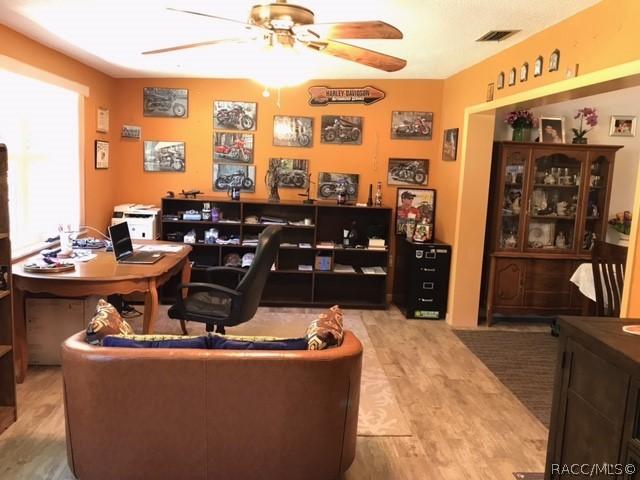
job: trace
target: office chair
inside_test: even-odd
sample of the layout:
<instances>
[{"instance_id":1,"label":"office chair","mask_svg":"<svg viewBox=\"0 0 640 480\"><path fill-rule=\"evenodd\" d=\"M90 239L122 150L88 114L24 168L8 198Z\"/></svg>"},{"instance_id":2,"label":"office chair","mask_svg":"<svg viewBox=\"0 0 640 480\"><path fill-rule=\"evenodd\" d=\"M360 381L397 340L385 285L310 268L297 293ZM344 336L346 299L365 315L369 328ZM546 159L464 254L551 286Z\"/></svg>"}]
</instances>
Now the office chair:
<instances>
[{"instance_id":1,"label":"office chair","mask_svg":"<svg viewBox=\"0 0 640 480\"><path fill-rule=\"evenodd\" d=\"M251 319L256 313L271 267L275 260L280 245L282 226L270 225L264 229L259 238L255 256L248 270L230 266L208 267L207 272L208 279L212 283L191 282L178 285L177 290L178 302L171 306L168 312L169 317L180 320L183 333L187 334L185 321L194 321L206 323L206 331L224 334L225 327L238 325ZM230 288L213 283L215 275L222 272L233 272L238 274L238 282L235 288ZM183 289L188 289L188 293L183 297Z\"/></svg>"},{"instance_id":2,"label":"office chair","mask_svg":"<svg viewBox=\"0 0 640 480\"><path fill-rule=\"evenodd\" d=\"M621 297L624 283L624 270L626 262L627 248L622 246L607 243L602 241L596 240L593 248L592 267L596 297L596 316L608 316L619 317Z\"/></svg>"}]
</instances>

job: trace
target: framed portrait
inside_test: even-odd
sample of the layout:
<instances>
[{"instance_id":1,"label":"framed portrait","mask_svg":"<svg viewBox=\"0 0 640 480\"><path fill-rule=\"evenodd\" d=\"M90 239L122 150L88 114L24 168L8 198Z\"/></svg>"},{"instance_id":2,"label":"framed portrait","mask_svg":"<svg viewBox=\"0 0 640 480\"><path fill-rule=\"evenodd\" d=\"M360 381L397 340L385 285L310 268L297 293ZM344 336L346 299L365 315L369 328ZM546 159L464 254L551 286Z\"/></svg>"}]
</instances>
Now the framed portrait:
<instances>
[{"instance_id":1,"label":"framed portrait","mask_svg":"<svg viewBox=\"0 0 640 480\"><path fill-rule=\"evenodd\" d=\"M97 140L95 142L95 169L108 169L109 165L109 142L105 141Z\"/></svg>"},{"instance_id":2,"label":"framed portrait","mask_svg":"<svg viewBox=\"0 0 640 480\"><path fill-rule=\"evenodd\" d=\"M534 64L534 77L537 77L542 75L543 69L543 58L541 55L536 58L536 60Z\"/></svg>"},{"instance_id":3,"label":"framed portrait","mask_svg":"<svg viewBox=\"0 0 640 480\"><path fill-rule=\"evenodd\" d=\"M97 112L97 124L96 131L100 133L109 133L109 110L106 108L98 107Z\"/></svg>"},{"instance_id":4,"label":"framed portrait","mask_svg":"<svg viewBox=\"0 0 640 480\"><path fill-rule=\"evenodd\" d=\"M269 163L270 167L276 166L278 169L278 188L307 188L309 183L308 166L308 160L304 159L278 158L270 158Z\"/></svg>"},{"instance_id":5,"label":"framed portrait","mask_svg":"<svg viewBox=\"0 0 640 480\"><path fill-rule=\"evenodd\" d=\"M414 159L390 158L388 163L387 182L388 185L427 185L428 179L429 160L425 159Z\"/></svg>"},{"instance_id":6,"label":"framed portrait","mask_svg":"<svg viewBox=\"0 0 640 480\"><path fill-rule=\"evenodd\" d=\"M508 85L511 86L515 85L516 81L516 70L517 69L513 68L509 71L509 74Z\"/></svg>"},{"instance_id":7,"label":"framed portrait","mask_svg":"<svg viewBox=\"0 0 640 480\"><path fill-rule=\"evenodd\" d=\"M551 53L549 61L549 72L556 71L559 69L560 53L561 52L557 49L556 49Z\"/></svg>"},{"instance_id":8,"label":"framed portrait","mask_svg":"<svg viewBox=\"0 0 640 480\"><path fill-rule=\"evenodd\" d=\"M520 68L520 82L524 82L527 81L528 77L529 66L528 62L524 62Z\"/></svg>"},{"instance_id":9,"label":"framed portrait","mask_svg":"<svg viewBox=\"0 0 640 480\"><path fill-rule=\"evenodd\" d=\"M160 117L183 118L187 118L188 114L188 89L183 89L148 87L143 87L143 114L147 117Z\"/></svg>"},{"instance_id":10,"label":"framed portrait","mask_svg":"<svg viewBox=\"0 0 640 480\"><path fill-rule=\"evenodd\" d=\"M488 86L487 90L486 101L489 102L493 100L494 96L494 83L489 83Z\"/></svg>"},{"instance_id":11,"label":"framed portrait","mask_svg":"<svg viewBox=\"0 0 640 480\"><path fill-rule=\"evenodd\" d=\"M338 192L343 189L346 193L348 201L352 202L357 200L359 179L359 174L324 172L320 172L318 176L318 199L322 200L333 199L337 199Z\"/></svg>"},{"instance_id":12,"label":"framed portrait","mask_svg":"<svg viewBox=\"0 0 640 480\"><path fill-rule=\"evenodd\" d=\"M213 118L214 128L232 130L255 131L257 127L257 103L253 102L231 101L226 101L218 100L213 102Z\"/></svg>"},{"instance_id":13,"label":"framed portrait","mask_svg":"<svg viewBox=\"0 0 640 480\"><path fill-rule=\"evenodd\" d=\"M504 87L505 80L505 76L504 72L500 72L498 75L497 80L497 89L503 89Z\"/></svg>"},{"instance_id":14,"label":"framed portrait","mask_svg":"<svg viewBox=\"0 0 640 480\"><path fill-rule=\"evenodd\" d=\"M443 148L442 159L446 161L455 161L457 158L457 144L459 128L455 128L453 129L447 129L444 131Z\"/></svg>"},{"instance_id":15,"label":"framed portrait","mask_svg":"<svg viewBox=\"0 0 640 480\"><path fill-rule=\"evenodd\" d=\"M254 134L234 132L216 132L214 135L213 157L215 161L246 163L254 163Z\"/></svg>"},{"instance_id":16,"label":"framed portrait","mask_svg":"<svg viewBox=\"0 0 640 480\"><path fill-rule=\"evenodd\" d=\"M565 122L564 117L540 117L539 122L539 137L541 142L546 143L565 143Z\"/></svg>"},{"instance_id":17,"label":"framed portrait","mask_svg":"<svg viewBox=\"0 0 640 480\"><path fill-rule=\"evenodd\" d=\"M313 117L282 116L274 115L273 138L273 146L302 147L311 148L313 139Z\"/></svg>"},{"instance_id":18,"label":"framed portrait","mask_svg":"<svg viewBox=\"0 0 640 480\"><path fill-rule=\"evenodd\" d=\"M391 139L431 140L432 136L433 112L404 111L392 111Z\"/></svg>"},{"instance_id":19,"label":"framed portrait","mask_svg":"<svg viewBox=\"0 0 640 480\"><path fill-rule=\"evenodd\" d=\"M144 141L144 172L185 172L185 143L173 141Z\"/></svg>"},{"instance_id":20,"label":"framed portrait","mask_svg":"<svg viewBox=\"0 0 640 480\"><path fill-rule=\"evenodd\" d=\"M612 115L610 123L610 136L622 136L631 137L635 136L636 130L636 125L637 117L635 116Z\"/></svg>"},{"instance_id":21,"label":"framed portrait","mask_svg":"<svg viewBox=\"0 0 640 480\"><path fill-rule=\"evenodd\" d=\"M362 127L363 117L345 116L323 115L321 118L321 143L348 145L362 145Z\"/></svg>"},{"instance_id":22,"label":"framed portrait","mask_svg":"<svg viewBox=\"0 0 640 480\"><path fill-rule=\"evenodd\" d=\"M256 169L255 165L246 165L219 163L213 164L213 191L228 191L232 187L239 187L241 191L250 192L255 192L256 174Z\"/></svg>"},{"instance_id":23,"label":"framed portrait","mask_svg":"<svg viewBox=\"0 0 640 480\"><path fill-rule=\"evenodd\" d=\"M121 138L137 139L137 140L141 139L141 127L132 125L123 125L121 131Z\"/></svg>"},{"instance_id":24,"label":"framed portrait","mask_svg":"<svg viewBox=\"0 0 640 480\"><path fill-rule=\"evenodd\" d=\"M408 218L415 218L416 225L426 219L427 224L431 225L429 238L426 239L431 242L435 237L434 229L435 223L436 191L433 189L398 188L397 193L395 227L395 232L398 236L406 234L406 226Z\"/></svg>"}]
</instances>

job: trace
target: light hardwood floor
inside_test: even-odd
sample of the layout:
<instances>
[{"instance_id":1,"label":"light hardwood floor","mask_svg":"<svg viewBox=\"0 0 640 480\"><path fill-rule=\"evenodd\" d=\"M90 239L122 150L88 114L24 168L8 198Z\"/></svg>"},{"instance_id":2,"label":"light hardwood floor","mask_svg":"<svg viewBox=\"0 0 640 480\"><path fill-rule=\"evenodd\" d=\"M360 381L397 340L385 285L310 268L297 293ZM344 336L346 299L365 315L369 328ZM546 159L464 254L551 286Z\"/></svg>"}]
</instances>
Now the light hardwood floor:
<instances>
[{"instance_id":1,"label":"light hardwood floor","mask_svg":"<svg viewBox=\"0 0 640 480\"><path fill-rule=\"evenodd\" d=\"M359 315L366 326L380 361L393 387L399 404L414 434L409 437L359 437L355 462L345 476L345 480L504 480L512 480L514 471L543 471L548 431L493 375L460 341L444 322L407 320L393 307L387 311L346 310L344 315ZM66 465L61 376L59 367L30 367L26 383L18 387L19 421L0 436L0 480L65 480L73 478ZM296 309L282 309L283 315L296 314Z\"/></svg>"}]
</instances>

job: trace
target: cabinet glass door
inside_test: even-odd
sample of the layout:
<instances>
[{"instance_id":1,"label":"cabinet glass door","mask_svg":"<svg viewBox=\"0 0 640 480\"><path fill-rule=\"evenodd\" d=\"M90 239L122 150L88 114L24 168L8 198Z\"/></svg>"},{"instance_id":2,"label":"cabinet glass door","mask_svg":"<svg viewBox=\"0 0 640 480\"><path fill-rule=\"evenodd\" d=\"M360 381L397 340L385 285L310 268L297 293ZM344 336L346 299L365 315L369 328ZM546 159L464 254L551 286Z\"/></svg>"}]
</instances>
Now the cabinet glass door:
<instances>
[{"instance_id":1,"label":"cabinet glass door","mask_svg":"<svg viewBox=\"0 0 640 480\"><path fill-rule=\"evenodd\" d=\"M566 253L571 250L575 250L576 220L580 197L580 190L581 168L586 154L582 152L563 151L559 149L550 155L547 151L534 151L532 174L532 181L528 209L528 226L526 234L526 247L528 251L555 253Z\"/></svg>"},{"instance_id":2,"label":"cabinet glass door","mask_svg":"<svg viewBox=\"0 0 640 480\"><path fill-rule=\"evenodd\" d=\"M581 253L585 253L591 250L595 239L604 240L601 236L605 235L608 212L606 212L607 188L609 184L610 167L611 163L608 157L602 154L595 154L589 163L589 167L586 177L588 184L584 186L587 190L587 196L585 207L583 234L580 244Z\"/></svg>"},{"instance_id":3,"label":"cabinet glass door","mask_svg":"<svg viewBox=\"0 0 640 480\"><path fill-rule=\"evenodd\" d=\"M520 249L520 241L521 211L523 196L523 187L525 182L527 150L506 150L505 159L503 163L501 198L500 199L501 203L499 227L497 238L498 243L497 248L503 250L509 250Z\"/></svg>"}]
</instances>

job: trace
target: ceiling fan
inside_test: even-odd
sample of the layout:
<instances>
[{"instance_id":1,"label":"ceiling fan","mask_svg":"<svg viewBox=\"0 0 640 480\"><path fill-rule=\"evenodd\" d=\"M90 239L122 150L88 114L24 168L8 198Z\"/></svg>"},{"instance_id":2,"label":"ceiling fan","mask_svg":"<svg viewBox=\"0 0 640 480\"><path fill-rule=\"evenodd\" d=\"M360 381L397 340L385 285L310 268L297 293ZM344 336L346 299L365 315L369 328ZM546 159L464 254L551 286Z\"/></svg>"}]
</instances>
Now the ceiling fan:
<instances>
[{"instance_id":1,"label":"ceiling fan","mask_svg":"<svg viewBox=\"0 0 640 480\"><path fill-rule=\"evenodd\" d=\"M400 70L406 65L406 60L335 40L336 39L403 39L403 33L393 26L381 21L370 21L327 23L314 24L314 12L304 7L292 4L288 4L286 0L276 0L276 3L252 6L248 23L198 12L168 8L173 11L202 16L234 23L241 27L238 38L219 39L165 48L143 52L143 54L153 54L223 43L239 43L260 39L271 46L278 45L289 48L297 44L303 45L313 50L389 72Z\"/></svg>"}]
</instances>

